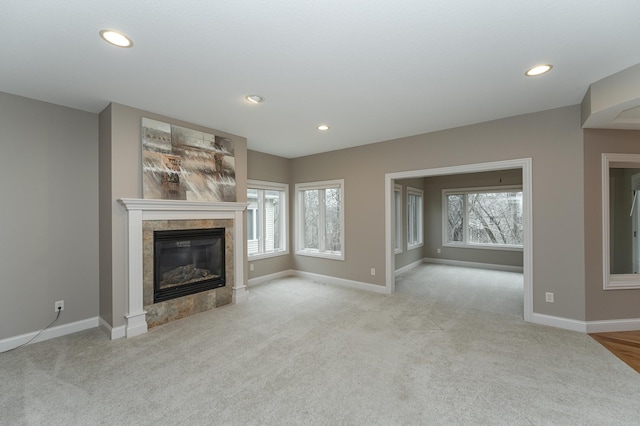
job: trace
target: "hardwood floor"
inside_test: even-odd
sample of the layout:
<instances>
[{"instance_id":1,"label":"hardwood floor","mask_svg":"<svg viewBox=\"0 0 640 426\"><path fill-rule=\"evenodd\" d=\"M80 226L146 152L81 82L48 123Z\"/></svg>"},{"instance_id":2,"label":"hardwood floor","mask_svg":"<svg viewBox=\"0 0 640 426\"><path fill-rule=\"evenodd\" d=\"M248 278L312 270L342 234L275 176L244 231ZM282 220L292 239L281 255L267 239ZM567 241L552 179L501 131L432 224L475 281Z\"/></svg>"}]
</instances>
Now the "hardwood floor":
<instances>
[{"instance_id":1,"label":"hardwood floor","mask_svg":"<svg viewBox=\"0 0 640 426\"><path fill-rule=\"evenodd\" d=\"M635 370L640 373L640 330L636 331L622 332L594 333L589 335L619 358L630 366Z\"/></svg>"}]
</instances>

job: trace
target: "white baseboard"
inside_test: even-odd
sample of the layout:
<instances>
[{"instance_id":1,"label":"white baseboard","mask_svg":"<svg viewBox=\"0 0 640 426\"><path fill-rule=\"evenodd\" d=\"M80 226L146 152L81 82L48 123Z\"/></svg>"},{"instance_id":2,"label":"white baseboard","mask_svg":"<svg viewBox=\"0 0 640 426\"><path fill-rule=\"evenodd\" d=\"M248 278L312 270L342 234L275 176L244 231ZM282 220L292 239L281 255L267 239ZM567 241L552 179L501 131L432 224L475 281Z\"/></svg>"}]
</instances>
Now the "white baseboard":
<instances>
[{"instance_id":1,"label":"white baseboard","mask_svg":"<svg viewBox=\"0 0 640 426\"><path fill-rule=\"evenodd\" d=\"M640 330L640 318L633 319L604 320L596 321L590 321L586 322L586 332L589 333L614 332L621 331L631 331Z\"/></svg>"},{"instance_id":2,"label":"white baseboard","mask_svg":"<svg viewBox=\"0 0 640 426\"><path fill-rule=\"evenodd\" d=\"M266 283L271 281L289 276L295 276L297 271L291 270L286 270L282 271L276 273L264 275L259 277L253 278L248 280L247 285L249 286L253 286Z\"/></svg>"},{"instance_id":3,"label":"white baseboard","mask_svg":"<svg viewBox=\"0 0 640 426\"><path fill-rule=\"evenodd\" d=\"M38 336L39 331L32 332L17 336L15 336L0 340L0 352L4 352L29 342L34 336L38 335L33 341L28 344L30 344L47 340L58 337L93 328L98 327L99 322L98 317L94 317L50 328L44 331Z\"/></svg>"},{"instance_id":4,"label":"white baseboard","mask_svg":"<svg viewBox=\"0 0 640 426\"><path fill-rule=\"evenodd\" d=\"M612 320L590 321L584 321L576 320L536 313L533 313L532 320L533 323L555 327L585 333L591 333L612 332L640 330L640 319L622 319Z\"/></svg>"},{"instance_id":5,"label":"white baseboard","mask_svg":"<svg viewBox=\"0 0 640 426\"><path fill-rule=\"evenodd\" d=\"M294 271L293 275L328 284L344 287L374 292L377 293L386 294L387 290L385 286L383 286L367 283L344 279L324 275L298 271Z\"/></svg>"},{"instance_id":6,"label":"white baseboard","mask_svg":"<svg viewBox=\"0 0 640 426\"><path fill-rule=\"evenodd\" d=\"M495 270L505 271L510 272L523 272L523 267L495 264L483 263L445 259L429 258L425 258L422 260L426 263L442 264L456 266L472 268Z\"/></svg>"},{"instance_id":7,"label":"white baseboard","mask_svg":"<svg viewBox=\"0 0 640 426\"><path fill-rule=\"evenodd\" d=\"M266 283L271 281L289 276L294 276L306 278L311 280L333 285L369 291L377 293L386 294L386 287L367 283L344 279L324 275L293 270L288 270L266 275L248 280L248 286L253 286Z\"/></svg>"},{"instance_id":8,"label":"white baseboard","mask_svg":"<svg viewBox=\"0 0 640 426\"><path fill-rule=\"evenodd\" d=\"M126 326L113 327L105 320L101 316L99 319L99 326L102 331L112 340L126 337Z\"/></svg>"},{"instance_id":9,"label":"white baseboard","mask_svg":"<svg viewBox=\"0 0 640 426\"><path fill-rule=\"evenodd\" d=\"M395 270L395 274L396 276L400 274L408 271L426 262L422 259L419 260L414 262L401 268Z\"/></svg>"},{"instance_id":10,"label":"white baseboard","mask_svg":"<svg viewBox=\"0 0 640 426\"><path fill-rule=\"evenodd\" d=\"M535 313L535 311L532 315L531 322L537 324L549 326L574 331L585 333L587 332L587 326L585 321L571 319L543 314Z\"/></svg>"}]
</instances>

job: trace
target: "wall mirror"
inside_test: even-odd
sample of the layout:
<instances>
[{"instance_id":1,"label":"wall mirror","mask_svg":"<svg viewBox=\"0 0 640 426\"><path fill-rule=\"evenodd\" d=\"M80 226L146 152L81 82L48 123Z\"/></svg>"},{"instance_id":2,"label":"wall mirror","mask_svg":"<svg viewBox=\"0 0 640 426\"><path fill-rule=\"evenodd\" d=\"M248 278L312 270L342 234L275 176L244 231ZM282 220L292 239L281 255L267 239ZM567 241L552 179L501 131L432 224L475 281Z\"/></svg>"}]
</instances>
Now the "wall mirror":
<instances>
[{"instance_id":1,"label":"wall mirror","mask_svg":"<svg viewBox=\"0 0 640 426\"><path fill-rule=\"evenodd\" d=\"M603 266L603 281L605 290L621 289L640 289L640 155L634 154L610 154L604 153L602 157L602 168Z\"/></svg>"}]
</instances>

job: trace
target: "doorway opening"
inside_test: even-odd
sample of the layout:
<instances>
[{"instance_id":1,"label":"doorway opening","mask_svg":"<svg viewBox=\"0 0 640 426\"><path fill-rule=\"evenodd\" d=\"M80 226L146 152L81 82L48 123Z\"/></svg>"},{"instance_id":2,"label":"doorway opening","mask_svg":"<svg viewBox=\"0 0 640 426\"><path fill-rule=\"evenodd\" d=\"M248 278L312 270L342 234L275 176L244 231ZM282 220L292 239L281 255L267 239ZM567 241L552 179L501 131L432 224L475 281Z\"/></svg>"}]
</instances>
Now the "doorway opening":
<instances>
[{"instance_id":1,"label":"doorway opening","mask_svg":"<svg viewBox=\"0 0 640 426\"><path fill-rule=\"evenodd\" d=\"M533 245L531 225L532 221L532 191L531 158L510 160L417 170L385 174L385 249L386 267L385 288L387 293L395 293L395 207L394 184L396 180L451 175L507 170L512 169L522 169L522 206L523 228L523 303L524 321L531 321L533 314L532 249Z\"/></svg>"}]
</instances>

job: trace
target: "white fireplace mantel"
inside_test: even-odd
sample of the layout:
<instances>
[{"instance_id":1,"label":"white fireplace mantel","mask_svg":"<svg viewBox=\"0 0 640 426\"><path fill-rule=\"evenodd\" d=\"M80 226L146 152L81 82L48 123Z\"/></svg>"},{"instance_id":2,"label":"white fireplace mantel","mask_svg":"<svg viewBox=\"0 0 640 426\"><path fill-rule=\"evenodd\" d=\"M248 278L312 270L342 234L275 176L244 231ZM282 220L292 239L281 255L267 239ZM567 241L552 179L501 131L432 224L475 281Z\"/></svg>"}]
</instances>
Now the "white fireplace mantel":
<instances>
[{"instance_id":1,"label":"white fireplace mantel","mask_svg":"<svg viewBox=\"0 0 640 426\"><path fill-rule=\"evenodd\" d=\"M128 248L127 311L125 315L126 321L125 337L133 337L147 332L146 313L143 308L143 221L152 220L186 220L209 219L232 219L234 224L234 272L233 303L241 303L245 301L247 296L247 291L244 278L243 254L242 249L244 242L244 230L243 211L247 208L247 203L235 202L209 202L174 200L122 198L118 200L126 209L128 213Z\"/></svg>"}]
</instances>

